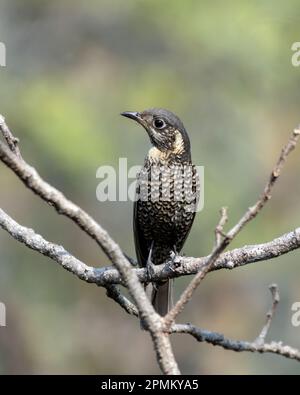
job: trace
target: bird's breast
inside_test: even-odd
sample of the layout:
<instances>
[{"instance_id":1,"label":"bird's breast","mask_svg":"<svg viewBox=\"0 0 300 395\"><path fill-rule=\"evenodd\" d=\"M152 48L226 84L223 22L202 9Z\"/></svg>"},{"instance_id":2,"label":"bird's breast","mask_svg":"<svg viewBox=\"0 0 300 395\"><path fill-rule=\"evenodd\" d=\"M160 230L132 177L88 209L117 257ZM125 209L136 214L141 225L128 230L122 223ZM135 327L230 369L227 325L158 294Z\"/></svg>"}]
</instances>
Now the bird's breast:
<instances>
[{"instance_id":1,"label":"bird's breast","mask_svg":"<svg viewBox=\"0 0 300 395\"><path fill-rule=\"evenodd\" d=\"M195 166L190 163L174 163L167 165L163 163L151 164L146 161L145 165L141 170L137 179L137 207L138 221L142 224L145 231L152 234L165 232L167 234L188 226L194 217L199 195L199 178Z\"/></svg>"}]
</instances>

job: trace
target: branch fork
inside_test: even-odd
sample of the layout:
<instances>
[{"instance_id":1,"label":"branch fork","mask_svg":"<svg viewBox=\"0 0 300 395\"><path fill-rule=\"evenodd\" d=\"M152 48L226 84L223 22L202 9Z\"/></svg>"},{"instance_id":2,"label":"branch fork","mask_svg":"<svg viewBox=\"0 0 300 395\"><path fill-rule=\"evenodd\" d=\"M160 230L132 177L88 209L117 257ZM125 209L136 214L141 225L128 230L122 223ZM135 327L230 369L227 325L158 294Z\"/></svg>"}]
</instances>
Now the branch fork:
<instances>
[{"instance_id":1,"label":"branch fork","mask_svg":"<svg viewBox=\"0 0 300 395\"><path fill-rule=\"evenodd\" d=\"M70 219L95 241L102 249L114 267L96 268L86 265L60 246L46 240L32 230L20 225L0 209L0 226L14 238L28 247L50 258L82 280L105 288L108 297L114 300L128 313L141 319L152 339L157 360L162 372L166 374L181 374L173 352L170 340L170 333L188 333L197 339L235 351L270 352L300 361L300 351L288 346L283 346L281 342L264 343L279 301L279 293L276 285L269 286L272 296L272 306L266 317L266 323L256 340L252 343L227 339L222 334L202 330L190 324L175 324L176 319L193 296L199 285L209 272L223 268L231 269L257 261L270 259L300 247L300 228L262 245L242 247L225 253L224 251L246 224L257 216L271 196L272 190L291 151L296 147L300 134L299 128L295 129L282 150L263 191L257 202L247 210L241 218L228 232L224 232L224 227L228 221L227 208L220 209L220 219L215 229L215 241L213 249L207 257L195 258L176 256L164 265L153 268L152 281L154 281L191 274L195 275L174 306L165 317L161 317L156 313L147 297L142 282L148 282L147 269L137 268L133 259L128 257L111 237L106 230L81 208L65 197L62 193L42 179L35 169L28 165L22 158L17 139L11 132L6 123L4 117L0 115L0 130L5 142L0 141L0 159L25 185L46 202L54 207L58 213L64 215ZM118 288L118 284L126 285L133 301L124 296Z\"/></svg>"}]
</instances>

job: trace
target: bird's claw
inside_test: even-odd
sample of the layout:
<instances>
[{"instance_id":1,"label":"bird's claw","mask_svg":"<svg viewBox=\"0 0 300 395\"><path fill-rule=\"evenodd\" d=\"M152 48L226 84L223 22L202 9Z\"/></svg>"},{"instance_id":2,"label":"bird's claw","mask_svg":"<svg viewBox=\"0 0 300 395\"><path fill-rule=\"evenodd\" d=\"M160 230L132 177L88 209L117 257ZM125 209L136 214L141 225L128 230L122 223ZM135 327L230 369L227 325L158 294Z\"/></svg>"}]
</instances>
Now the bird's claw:
<instances>
[{"instance_id":1,"label":"bird's claw","mask_svg":"<svg viewBox=\"0 0 300 395\"><path fill-rule=\"evenodd\" d=\"M171 261L169 266L172 271L174 272L181 264L180 257L177 253L176 249L174 248L175 249L171 251L170 255Z\"/></svg>"}]
</instances>

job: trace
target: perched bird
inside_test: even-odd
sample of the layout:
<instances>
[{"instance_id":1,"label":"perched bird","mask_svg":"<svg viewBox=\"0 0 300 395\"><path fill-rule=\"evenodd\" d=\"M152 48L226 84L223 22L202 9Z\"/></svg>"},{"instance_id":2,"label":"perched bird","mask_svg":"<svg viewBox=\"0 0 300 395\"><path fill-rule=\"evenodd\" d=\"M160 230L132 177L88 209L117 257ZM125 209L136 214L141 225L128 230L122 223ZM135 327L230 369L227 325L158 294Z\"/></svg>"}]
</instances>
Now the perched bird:
<instances>
[{"instance_id":1,"label":"perched bird","mask_svg":"<svg viewBox=\"0 0 300 395\"><path fill-rule=\"evenodd\" d=\"M199 179L196 169L191 160L190 140L182 122L176 115L166 109L154 108L140 112L124 112L120 114L134 120L142 126L148 134L152 146L145 159L144 165L137 177L137 196L134 205L134 211L133 224L136 254L139 266L151 268L152 264L158 265L166 261L181 251L193 223L199 196ZM171 300L171 280L154 283L152 291L152 302L157 312L163 316L169 311Z\"/></svg>"}]
</instances>

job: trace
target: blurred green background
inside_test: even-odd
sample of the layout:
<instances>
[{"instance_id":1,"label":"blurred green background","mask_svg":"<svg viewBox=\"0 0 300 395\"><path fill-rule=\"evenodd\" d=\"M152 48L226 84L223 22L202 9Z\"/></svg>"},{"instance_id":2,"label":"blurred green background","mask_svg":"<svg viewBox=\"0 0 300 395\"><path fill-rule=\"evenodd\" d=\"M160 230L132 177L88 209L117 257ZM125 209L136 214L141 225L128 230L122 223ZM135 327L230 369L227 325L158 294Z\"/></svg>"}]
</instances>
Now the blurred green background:
<instances>
[{"instance_id":1,"label":"blurred green background","mask_svg":"<svg viewBox=\"0 0 300 395\"><path fill-rule=\"evenodd\" d=\"M300 69L291 65L291 44L300 40L299 1L189 1L128 0L74 1L2 0L0 6L0 40L7 46L7 68L0 68L0 113L5 116L10 127L20 139L23 156L48 180L88 211L101 223L129 254L134 255L131 226L132 202L97 202L96 197L96 169L103 164L117 166L119 157L128 157L128 166L141 164L150 144L143 130L118 115L123 110L141 110L153 106L170 108L182 118L191 138L194 163L205 166L205 208L198 216L184 251L186 255L201 256L210 252L219 207L229 206L230 224L234 223L259 194L276 159L292 128L300 122ZM7 307L7 327L0 327L0 373L119 373L138 374L159 372L148 335L140 330L138 322L105 296L104 290L80 281L46 258L31 251L0 230L0 299ZM232 338L250 340L257 336L263 324L270 301L268 284L277 282L281 292L281 300L268 340L280 340L300 348L300 329L291 325L291 304L299 300L300 251L296 251L275 260L255 264L231 271L220 271L208 276L181 317L179 322L191 322L204 328L219 331ZM61 244L89 265L102 266L109 263L96 245L66 218L61 217L24 187L8 169L0 165L0 206L20 223L33 228L50 240ZM299 364L277 356L243 353L239 354L196 342L188 336L176 335L171 339L183 373L268 374L300 373ZM290 159L267 207L238 237L233 246L267 241L299 226L300 191L299 176L300 157L299 150ZM178 295L187 282L187 278L175 281Z\"/></svg>"}]
</instances>

